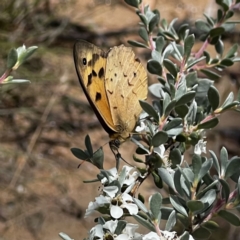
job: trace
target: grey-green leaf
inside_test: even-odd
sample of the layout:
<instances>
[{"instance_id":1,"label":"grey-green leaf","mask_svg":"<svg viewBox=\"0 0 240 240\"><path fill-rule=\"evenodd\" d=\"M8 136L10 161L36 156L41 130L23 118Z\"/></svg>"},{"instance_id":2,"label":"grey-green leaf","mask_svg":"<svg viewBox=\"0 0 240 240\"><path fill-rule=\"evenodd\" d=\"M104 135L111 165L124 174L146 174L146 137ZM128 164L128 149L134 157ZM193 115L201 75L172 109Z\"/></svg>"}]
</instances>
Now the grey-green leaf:
<instances>
[{"instance_id":1,"label":"grey-green leaf","mask_svg":"<svg viewBox=\"0 0 240 240\"><path fill-rule=\"evenodd\" d=\"M90 135L86 135L85 140L85 145L90 156L94 155L93 154L93 150L90 137L88 136Z\"/></svg>"},{"instance_id":2,"label":"grey-green leaf","mask_svg":"<svg viewBox=\"0 0 240 240\"><path fill-rule=\"evenodd\" d=\"M16 49L14 47L13 50L12 48L8 54L7 64L7 68L10 69L17 63L18 59L18 54Z\"/></svg>"},{"instance_id":3,"label":"grey-green leaf","mask_svg":"<svg viewBox=\"0 0 240 240\"><path fill-rule=\"evenodd\" d=\"M162 197L160 193L156 193L153 195L152 196L150 200L150 204L149 202L151 212L153 217L154 222L155 221L159 219L159 214L162 212L160 211L162 204Z\"/></svg>"},{"instance_id":4,"label":"grey-green leaf","mask_svg":"<svg viewBox=\"0 0 240 240\"><path fill-rule=\"evenodd\" d=\"M166 143L168 139L168 134L164 131L160 131L158 132L153 136L152 141L152 146L157 147L158 147L162 144Z\"/></svg>"},{"instance_id":5,"label":"grey-green leaf","mask_svg":"<svg viewBox=\"0 0 240 240\"><path fill-rule=\"evenodd\" d=\"M138 0L124 0L128 5L138 8L139 2Z\"/></svg>"},{"instance_id":6,"label":"grey-green leaf","mask_svg":"<svg viewBox=\"0 0 240 240\"><path fill-rule=\"evenodd\" d=\"M198 125L198 129L210 129L215 127L219 122L218 117L217 119L216 117L206 122L202 123Z\"/></svg>"},{"instance_id":7,"label":"grey-green leaf","mask_svg":"<svg viewBox=\"0 0 240 240\"><path fill-rule=\"evenodd\" d=\"M148 69L149 73L159 75L161 76L162 74L162 67L159 62L153 59L150 59L147 63L147 71Z\"/></svg>"},{"instance_id":8,"label":"grey-green leaf","mask_svg":"<svg viewBox=\"0 0 240 240\"><path fill-rule=\"evenodd\" d=\"M184 56L186 63L191 53L191 51L195 41L195 38L193 34L189 35L184 41Z\"/></svg>"},{"instance_id":9,"label":"grey-green leaf","mask_svg":"<svg viewBox=\"0 0 240 240\"><path fill-rule=\"evenodd\" d=\"M187 202L187 205L190 211L194 213L194 212L199 211L204 208L204 204L199 200L191 200Z\"/></svg>"},{"instance_id":10,"label":"grey-green leaf","mask_svg":"<svg viewBox=\"0 0 240 240\"><path fill-rule=\"evenodd\" d=\"M212 87L211 85L208 91L208 98L211 105L213 111L214 111L218 108L220 99L220 97L217 89L212 85Z\"/></svg>"},{"instance_id":11,"label":"grey-green leaf","mask_svg":"<svg viewBox=\"0 0 240 240\"><path fill-rule=\"evenodd\" d=\"M218 213L219 216L223 218L230 223L235 226L240 226L240 221L239 217L232 213L228 211L224 210L220 210Z\"/></svg>"},{"instance_id":12,"label":"grey-green leaf","mask_svg":"<svg viewBox=\"0 0 240 240\"><path fill-rule=\"evenodd\" d=\"M239 157L235 157L233 158L227 162L225 174L225 179L228 179L230 177L240 169L240 159Z\"/></svg>"},{"instance_id":13,"label":"grey-green leaf","mask_svg":"<svg viewBox=\"0 0 240 240\"><path fill-rule=\"evenodd\" d=\"M139 102L143 110L151 116L152 116L157 123L159 122L159 118L158 114L155 110L151 105L144 101L140 100Z\"/></svg>"},{"instance_id":14,"label":"grey-green leaf","mask_svg":"<svg viewBox=\"0 0 240 240\"><path fill-rule=\"evenodd\" d=\"M170 196L170 201L173 207L180 213L187 217L188 217L188 215L186 211L186 210L179 201L176 196Z\"/></svg>"}]
</instances>

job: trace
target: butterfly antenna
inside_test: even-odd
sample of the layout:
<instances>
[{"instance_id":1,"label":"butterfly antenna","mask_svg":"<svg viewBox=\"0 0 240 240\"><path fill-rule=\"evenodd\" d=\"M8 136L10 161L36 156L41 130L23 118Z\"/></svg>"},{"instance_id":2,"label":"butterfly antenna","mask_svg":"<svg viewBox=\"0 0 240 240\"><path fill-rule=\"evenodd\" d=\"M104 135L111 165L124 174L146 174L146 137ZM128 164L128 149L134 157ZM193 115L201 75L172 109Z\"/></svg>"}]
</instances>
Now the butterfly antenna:
<instances>
[{"instance_id":1,"label":"butterfly antenna","mask_svg":"<svg viewBox=\"0 0 240 240\"><path fill-rule=\"evenodd\" d=\"M119 149L120 145L120 141L116 139L109 142L109 144L110 148L114 155L116 160L116 168L119 169L119 164L121 159L122 160L127 164L133 167L132 165L128 163L125 159L123 159L118 149Z\"/></svg>"}]
</instances>

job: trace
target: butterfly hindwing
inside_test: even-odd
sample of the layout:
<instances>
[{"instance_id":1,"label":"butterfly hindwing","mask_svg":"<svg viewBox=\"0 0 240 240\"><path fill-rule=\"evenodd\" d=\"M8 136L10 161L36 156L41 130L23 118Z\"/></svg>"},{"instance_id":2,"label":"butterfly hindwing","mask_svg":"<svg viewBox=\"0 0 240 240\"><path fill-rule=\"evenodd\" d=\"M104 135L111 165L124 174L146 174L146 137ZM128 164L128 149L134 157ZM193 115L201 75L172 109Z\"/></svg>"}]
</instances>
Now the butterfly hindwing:
<instances>
[{"instance_id":1,"label":"butterfly hindwing","mask_svg":"<svg viewBox=\"0 0 240 240\"><path fill-rule=\"evenodd\" d=\"M108 54L107 59L105 78L105 84L106 92L109 102L110 109L113 121L113 123L121 134L121 138L128 138L130 133L134 130L137 120L142 110L138 100L145 100L147 97L147 74L144 67L136 57L134 53L131 48L121 45L110 50Z\"/></svg>"}]
</instances>

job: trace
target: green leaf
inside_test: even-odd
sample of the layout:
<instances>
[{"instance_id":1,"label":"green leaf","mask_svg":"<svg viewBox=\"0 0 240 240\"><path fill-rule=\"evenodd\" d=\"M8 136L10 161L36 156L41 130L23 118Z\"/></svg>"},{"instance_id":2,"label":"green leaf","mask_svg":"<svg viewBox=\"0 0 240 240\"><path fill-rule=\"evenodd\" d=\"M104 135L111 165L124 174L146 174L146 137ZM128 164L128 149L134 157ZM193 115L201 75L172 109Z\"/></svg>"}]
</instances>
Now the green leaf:
<instances>
[{"instance_id":1,"label":"green leaf","mask_svg":"<svg viewBox=\"0 0 240 240\"><path fill-rule=\"evenodd\" d=\"M240 219L234 214L228 211L224 210L220 210L218 213L218 215L233 225L238 227L239 225L240 227Z\"/></svg>"},{"instance_id":2,"label":"green leaf","mask_svg":"<svg viewBox=\"0 0 240 240\"><path fill-rule=\"evenodd\" d=\"M225 179L228 179L230 177L240 169L240 159L239 157L235 157L233 158L227 162L225 174Z\"/></svg>"},{"instance_id":3,"label":"green leaf","mask_svg":"<svg viewBox=\"0 0 240 240\"><path fill-rule=\"evenodd\" d=\"M114 234L119 235L120 235L125 227L126 227L127 223L126 221L120 220L119 220L117 224L117 226L114 232Z\"/></svg>"},{"instance_id":4,"label":"green leaf","mask_svg":"<svg viewBox=\"0 0 240 240\"><path fill-rule=\"evenodd\" d=\"M160 131L156 133L152 138L152 146L157 147L158 147L162 144L166 143L168 139L168 134L164 131Z\"/></svg>"},{"instance_id":5,"label":"green leaf","mask_svg":"<svg viewBox=\"0 0 240 240\"><path fill-rule=\"evenodd\" d=\"M194 231L192 235L194 239L207 239L211 236L211 232L207 229L203 227L198 227L200 228L196 228L198 229Z\"/></svg>"},{"instance_id":6,"label":"green leaf","mask_svg":"<svg viewBox=\"0 0 240 240\"><path fill-rule=\"evenodd\" d=\"M176 196L170 196L170 201L172 205L178 212L187 217L188 217L188 215L185 208L184 208Z\"/></svg>"},{"instance_id":7,"label":"green leaf","mask_svg":"<svg viewBox=\"0 0 240 240\"><path fill-rule=\"evenodd\" d=\"M163 168L158 168L158 173L159 175L165 183L175 191L175 188L173 180L173 176L169 173L167 169Z\"/></svg>"},{"instance_id":8,"label":"green leaf","mask_svg":"<svg viewBox=\"0 0 240 240\"><path fill-rule=\"evenodd\" d=\"M87 153L81 149L77 148L71 148L71 151L74 156L82 160L86 160L90 158L91 157L87 154L89 153Z\"/></svg>"},{"instance_id":9,"label":"green leaf","mask_svg":"<svg viewBox=\"0 0 240 240\"><path fill-rule=\"evenodd\" d=\"M165 42L166 43L163 37L162 36L158 36L160 37L157 37L156 42L156 49L160 54L162 52L165 46Z\"/></svg>"},{"instance_id":10,"label":"green leaf","mask_svg":"<svg viewBox=\"0 0 240 240\"><path fill-rule=\"evenodd\" d=\"M225 58L230 58L234 57L237 52L238 48L238 45L236 44L234 44L227 53L224 57Z\"/></svg>"},{"instance_id":11,"label":"green leaf","mask_svg":"<svg viewBox=\"0 0 240 240\"><path fill-rule=\"evenodd\" d=\"M94 153L92 157L91 156L92 164L94 165L99 169L103 169L104 153L102 147L101 147L95 152Z\"/></svg>"},{"instance_id":12,"label":"green leaf","mask_svg":"<svg viewBox=\"0 0 240 240\"><path fill-rule=\"evenodd\" d=\"M171 231L175 225L177 220L176 216L176 212L173 210L170 215L165 226L165 230L167 231Z\"/></svg>"},{"instance_id":13,"label":"green leaf","mask_svg":"<svg viewBox=\"0 0 240 240\"><path fill-rule=\"evenodd\" d=\"M163 63L167 70L176 78L178 72L177 67L177 65L172 62L172 61L168 59L164 59Z\"/></svg>"},{"instance_id":14,"label":"green leaf","mask_svg":"<svg viewBox=\"0 0 240 240\"><path fill-rule=\"evenodd\" d=\"M188 103L194 99L195 97L196 92L194 91L190 91L188 92L179 98L176 103L176 107L179 106L184 105Z\"/></svg>"},{"instance_id":15,"label":"green leaf","mask_svg":"<svg viewBox=\"0 0 240 240\"><path fill-rule=\"evenodd\" d=\"M222 55L222 54L224 50L224 45L222 41L221 40L220 38L219 40L215 46L215 48L218 54Z\"/></svg>"},{"instance_id":16,"label":"green leaf","mask_svg":"<svg viewBox=\"0 0 240 240\"><path fill-rule=\"evenodd\" d=\"M195 42L195 38L193 34L189 35L184 41L184 55L185 61L186 63L191 53L192 48Z\"/></svg>"},{"instance_id":17,"label":"green leaf","mask_svg":"<svg viewBox=\"0 0 240 240\"><path fill-rule=\"evenodd\" d=\"M199 199L200 198L209 190L213 188L216 188L214 187L218 184L218 180L216 180L210 184L205 188L197 194L197 198Z\"/></svg>"},{"instance_id":18,"label":"green leaf","mask_svg":"<svg viewBox=\"0 0 240 240\"><path fill-rule=\"evenodd\" d=\"M215 81L221 78L221 75L220 75L213 71L206 69L201 69L200 71L204 73L206 76Z\"/></svg>"},{"instance_id":19,"label":"green leaf","mask_svg":"<svg viewBox=\"0 0 240 240\"><path fill-rule=\"evenodd\" d=\"M194 212L201 211L199 210L203 209L204 205L201 201L197 200L191 200L187 202L187 206L191 212L193 212L194 215Z\"/></svg>"},{"instance_id":20,"label":"green leaf","mask_svg":"<svg viewBox=\"0 0 240 240\"><path fill-rule=\"evenodd\" d=\"M214 167L216 170L218 174L219 177L220 175L220 168L219 164L218 159L213 151L209 150L209 152L213 160L213 163Z\"/></svg>"},{"instance_id":21,"label":"green leaf","mask_svg":"<svg viewBox=\"0 0 240 240\"><path fill-rule=\"evenodd\" d=\"M222 110L222 112L232 108L237 108L235 107L239 106L239 102L237 101L233 101L233 102L229 104L222 108L221 112Z\"/></svg>"},{"instance_id":22,"label":"green leaf","mask_svg":"<svg viewBox=\"0 0 240 240\"><path fill-rule=\"evenodd\" d=\"M221 176L224 177L225 175L226 168L228 163L228 153L226 148L224 147L222 147L220 152L220 156L221 170Z\"/></svg>"},{"instance_id":23,"label":"green leaf","mask_svg":"<svg viewBox=\"0 0 240 240\"><path fill-rule=\"evenodd\" d=\"M228 11L229 10L229 6L224 2L226 1L220 0L216 0L216 3L222 7L224 11Z\"/></svg>"},{"instance_id":24,"label":"green leaf","mask_svg":"<svg viewBox=\"0 0 240 240\"><path fill-rule=\"evenodd\" d=\"M133 199L136 204L140 210L144 212L145 213L149 212L148 211L148 210L144 204L143 205L142 201L138 200L140 199L135 198Z\"/></svg>"},{"instance_id":25,"label":"green leaf","mask_svg":"<svg viewBox=\"0 0 240 240\"><path fill-rule=\"evenodd\" d=\"M214 38L222 35L225 31L226 30L222 27L216 27L218 28L211 29L209 33L211 38Z\"/></svg>"},{"instance_id":26,"label":"green leaf","mask_svg":"<svg viewBox=\"0 0 240 240\"><path fill-rule=\"evenodd\" d=\"M7 64L7 68L10 69L17 63L18 59L18 54L16 49L14 47L13 50L12 48L8 54Z\"/></svg>"},{"instance_id":27,"label":"green leaf","mask_svg":"<svg viewBox=\"0 0 240 240\"><path fill-rule=\"evenodd\" d=\"M234 99L234 95L233 92L230 92L228 96L225 100L221 107L222 108L223 108L232 103Z\"/></svg>"},{"instance_id":28,"label":"green leaf","mask_svg":"<svg viewBox=\"0 0 240 240\"><path fill-rule=\"evenodd\" d=\"M216 222L212 221L208 221L206 222L205 222L201 225L204 227L210 230L211 231L213 231L219 229L219 226Z\"/></svg>"},{"instance_id":29,"label":"green leaf","mask_svg":"<svg viewBox=\"0 0 240 240\"><path fill-rule=\"evenodd\" d=\"M174 108L176 109L175 110L176 112L179 116L179 118L180 116L183 120L187 114L189 109L188 109L187 105L182 105Z\"/></svg>"},{"instance_id":30,"label":"green leaf","mask_svg":"<svg viewBox=\"0 0 240 240\"><path fill-rule=\"evenodd\" d=\"M145 15L140 13L138 13L139 17L146 28L148 28L148 21Z\"/></svg>"},{"instance_id":31,"label":"green leaf","mask_svg":"<svg viewBox=\"0 0 240 240\"><path fill-rule=\"evenodd\" d=\"M175 118L169 122L165 125L164 125L163 129L164 131L168 131L169 130L177 127L181 125L182 123L182 119L180 118Z\"/></svg>"},{"instance_id":32,"label":"green leaf","mask_svg":"<svg viewBox=\"0 0 240 240\"><path fill-rule=\"evenodd\" d=\"M144 27L140 27L140 28L138 33L141 38L146 42L148 42L149 38L147 31Z\"/></svg>"},{"instance_id":33,"label":"green leaf","mask_svg":"<svg viewBox=\"0 0 240 240\"><path fill-rule=\"evenodd\" d=\"M216 117L206 122L202 123L198 125L197 129L209 129L213 128L217 125L219 121L218 118L217 119Z\"/></svg>"},{"instance_id":34,"label":"green leaf","mask_svg":"<svg viewBox=\"0 0 240 240\"><path fill-rule=\"evenodd\" d=\"M210 159L208 160L203 163L199 173L199 179L202 179L208 172L211 168L213 163L214 162Z\"/></svg>"},{"instance_id":35,"label":"green leaf","mask_svg":"<svg viewBox=\"0 0 240 240\"><path fill-rule=\"evenodd\" d=\"M85 140L85 145L90 156L94 155L93 154L93 150L91 142L89 135L86 135Z\"/></svg>"},{"instance_id":36,"label":"green leaf","mask_svg":"<svg viewBox=\"0 0 240 240\"><path fill-rule=\"evenodd\" d=\"M144 44L136 41L128 40L127 42L131 45L135 47L147 48L149 47Z\"/></svg>"},{"instance_id":37,"label":"green leaf","mask_svg":"<svg viewBox=\"0 0 240 240\"><path fill-rule=\"evenodd\" d=\"M149 24L149 28L147 29L149 29L149 33L153 32L154 28L157 26L159 19L160 18L156 15L150 20Z\"/></svg>"},{"instance_id":38,"label":"green leaf","mask_svg":"<svg viewBox=\"0 0 240 240\"><path fill-rule=\"evenodd\" d=\"M181 171L178 169L177 169L174 174L174 185L177 192L183 197L184 197L184 193L183 188L181 185Z\"/></svg>"},{"instance_id":39,"label":"green leaf","mask_svg":"<svg viewBox=\"0 0 240 240\"><path fill-rule=\"evenodd\" d=\"M194 182L196 181L198 184L199 179L198 177L200 170L202 166L202 161L200 156L196 154L193 154L192 161L192 165L194 176Z\"/></svg>"},{"instance_id":40,"label":"green leaf","mask_svg":"<svg viewBox=\"0 0 240 240\"><path fill-rule=\"evenodd\" d=\"M162 74L162 67L158 61L151 59L147 62L147 71L148 69L149 73L159 75L161 76Z\"/></svg>"},{"instance_id":41,"label":"green leaf","mask_svg":"<svg viewBox=\"0 0 240 240\"><path fill-rule=\"evenodd\" d=\"M143 110L151 116L152 116L157 123L159 122L159 118L158 114L155 110L151 105L144 101L140 100L139 102Z\"/></svg>"},{"instance_id":42,"label":"green leaf","mask_svg":"<svg viewBox=\"0 0 240 240\"><path fill-rule=\"evenodd\" d=\"M25 46L23 46L17 49L18 52L19 50L18 55L18 60L20 66L23 62L24 62L36 51L38 47L36 46L32 46L26 49Z\"/></svg>"},{"instance_id":43,"label":"green leaf","mask_svg":"<svg viewBox=\"0 0 240 240\"><path fill-rule=\"evenodd\" d=\"M124 0L127 4L133 7L134 7L138 8L139 4L139 1L137 0Z\"/></svg>"},{"instance_id":44,"label":"green leaf","mask_svg":"<svg viewBox=\"0 0 240 240\"><path fill-rule=\"evenodd\" d=\"M177 148L173 148L171 151L170 149L169 158L171 161L173 167L175 167L181 163L182 159L182 155L179 149Z\"/></svg>"},{"instance_id":45,"label":"green leaf","mask_svg":"<svg viewBox=\"0 0 240 240\"><path fill-rule=\"evenodd\" d=\"M179 238L179 240L189 240L190 237L189 232L185 231Z\"/></svg>"},{"instance_id":46,"label":"green leaf","mask_svg":"<svg viewBox=\"0 0 240 240\"><path fill-rule=\"evenodd\" d=\"M224 180L223 179L219 179L220 184L221 182L222 187L221 191L222 199L225 199L226 204L227 203L229 198L230 190L228 183Z\"/></svg>"},{"instance_id":47,"label":"green leaf","mask_svg":"<svg viewBox=\"0 0 240 240\"><path fill-rule=\"evenodd\" d=\"M197 20L195 23L196 28L201 31L205 32L209 32L211 28L211 26L209 24L202 20Z\"/></svg>"},{"instance_id":48,"label":"green leaf","mask_svg":"<svg viewBox=\"0 0 240 240\"><path fill-rule=\"evenodd\" d=\"M214 111L218 108L220 99L218 91L214 86L210 86L209 90L208 91L208 98L211 105L213 111Z\"/></svg>"},{"instance_id":49,"label":"green leaf","mask_svg":"<svg viewBox=\"0 0 240 240\"><path fill-rule=\"evenodd\" d=\"M176 103L176 100L172 100L166 107L164 110L164 116L168 116L174 108Z\"/></svg>"},{"instance_id":50,"label":"green leaf","mask_svg":"<svg viewBox=\"0 0 240 240\"><path fill-rule=\"evenodd\" d=\"M227 67L229 67L233 65L235 63L230 59L223 59L220 63L220 65Z\"/></svg>"},{"instance_id":51,"label":"green leaf","mask_svg":"<svg viewBox=\"0 0 240 240\"><path fill-rule=\"evenodd\" d=\"M155 221L159 219L159 214L161 214L161 211L160 211L162 204L162 197L160 193L155 193L150 199L150 204L149 202L151 212L153 217L153 221Z\"/></svg>"},{"instance_id":52,"label":"green leaf","mask_svg":"<svg viewBox=\"0 0 240 240\"><path fill-rule=\"evenodd\" d=\"M143 226L150 230L151 231L155 232L155 227L152 225L150 221L143 218L138 215L133 215L133 218Z\"/></svg>"}]
</instances>

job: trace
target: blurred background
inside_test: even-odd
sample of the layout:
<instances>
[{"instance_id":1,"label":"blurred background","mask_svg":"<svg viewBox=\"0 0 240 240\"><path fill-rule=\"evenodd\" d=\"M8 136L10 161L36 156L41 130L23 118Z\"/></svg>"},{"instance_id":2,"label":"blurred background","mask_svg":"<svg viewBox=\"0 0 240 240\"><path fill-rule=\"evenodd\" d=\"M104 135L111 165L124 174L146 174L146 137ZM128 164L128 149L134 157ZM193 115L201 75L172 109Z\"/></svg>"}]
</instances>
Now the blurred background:
<instances>
[{"instance_id":1,"label":"blurred background","mask_svg":"<svg viewBox=\"0 0 240 240\"><path fill-rule=\"evenodd\" d=\"M82 1L74 0L1 0L0 5L0 75L5 71L8 51L14 47L18 47L24 44L28 47L35 45L39 47L32 57L13 74L15 78L29 79L31 84L1 86L0 106L0 240L27 239L25 240L59 239L58 232L65 232L74 239L82 239L87 236L87 231L94 225L92 217L83 219L88 202L95 199L99 184L83 184L83 180L92 179L98 173L97 169L87 163L78 168L80 161L71 154L70 147L84 148L84 139L86 134L90 135L95 151L103 145L105 156L105 168L115 167L115 159L108 147L108 135L104 131L90 107L79 85L72 56L73 43L79 38L89 41L107 50L113 46L123 44L127 45L127 40L138 40L139 21L134 9L126 5L123 0L86 0ZM203 18L203 13L215 15L216 9L213 1L209 0L196 1L180 0L150 0L144 2L161 13L161 18L165 18L170 21L174 18L178 18L178 23L188 22L192 26L195 20ZM216 129L209 132L208 148L218 152L222 146L226 146L231 156L240 154L240 133L239 129L240 121L240 115L232 112L222 116L220 124ZM239 65L235 65L222 73L223 77L216 85L220 92L223 100L231 90L236 94L238 90L240 78ZM215 239L240 239L234 234L238 231L225 223L220 223L223 229ZM239 43L239 27L224 37L227 49L234 43ZM136 146L128 142L121 146L120 151L123 157L130 160ZM149 51L133 48L144 64L150 56ZM150 183L145 183L140 190L146 192L147 196L151 195L155 189ZM149 84L157 81L155 77L149 76Z\"/></svg>"}]
</instances>

